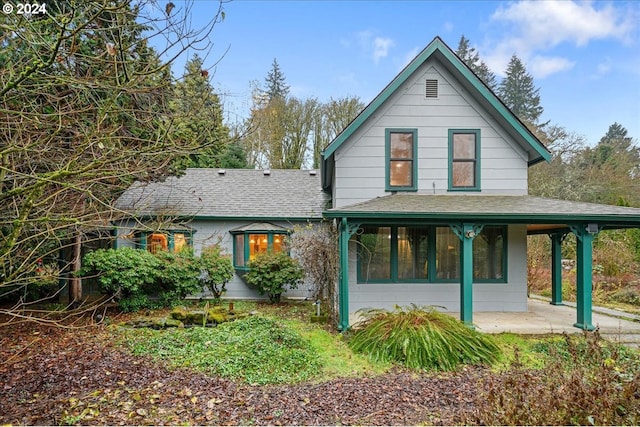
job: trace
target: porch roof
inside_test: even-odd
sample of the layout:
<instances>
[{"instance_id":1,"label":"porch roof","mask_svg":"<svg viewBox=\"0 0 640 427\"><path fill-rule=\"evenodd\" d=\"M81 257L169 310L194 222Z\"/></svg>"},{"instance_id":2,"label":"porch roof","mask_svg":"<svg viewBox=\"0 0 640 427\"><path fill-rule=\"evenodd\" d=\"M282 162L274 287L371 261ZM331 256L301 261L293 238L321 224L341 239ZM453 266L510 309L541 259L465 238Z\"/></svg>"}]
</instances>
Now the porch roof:
<instances>
[{"instance_id":1,"label":"porch roof","mask_svg":"<svg viewBox=\"0 0 640 427\"><path fill-rule=\"evenodd\" d=\"M545 198L523 195L449 195L407 194L403 193L385 196L359 203L338 208L329 209L324 212L326 217L356 219L366 222L371 222L383 220L402 221L426 220L435 223L449 223L453 221L512 224L529 224L529 233L545 232L566 227L568 224L585 223L597 223L600 228L617 228L640 227L640 208L634 208Z\"/></svg>"}]
</instances>

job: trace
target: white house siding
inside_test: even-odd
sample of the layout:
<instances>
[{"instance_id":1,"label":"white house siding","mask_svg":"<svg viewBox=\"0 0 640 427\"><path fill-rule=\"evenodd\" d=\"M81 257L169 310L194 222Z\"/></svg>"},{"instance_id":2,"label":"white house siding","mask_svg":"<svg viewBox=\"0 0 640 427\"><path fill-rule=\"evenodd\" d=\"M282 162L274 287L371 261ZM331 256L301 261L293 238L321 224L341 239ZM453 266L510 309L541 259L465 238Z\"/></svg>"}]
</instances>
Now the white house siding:
<instances>
[{"instance_id":1,"label":"white house siding","mask_svg":"<svg viewBox=\"0 0 640 427\"><path fill-rule=\"evenodd\" d=\"M414 304L421 306L434 306L443 307L448 312L460 312L460 285L456 283L357 283L357 244L353 239L349 244L349 308L351 323L354 319L356 311L365 308L378 308L393 309L396 305L403 306ZM527 310L527 292L526 225L510 225L508 229L508 266L507 283L474 283L473 288L473 312L489 312L493 311L518 312Z\"/></svg>"},{"instance_id":2,"label":"white house siding","mask_svg":"<svg viewBox=\"0 0 640 427\"><path fill-rule=\"evenodd\" d=\"M221 246L223 252L232 256L233 254L233 237L230 233L230 230L250 224L254 222L265 222L248 220L242 221L227 221L195 220L187 224L193 231L193 246L195 254L199 255L204 247L217 244ZM233 278L226 286L227 291L224 298L233 299L267 299L266 295L260 295L257 290L249 286L242 280L238 274L234 274ZM307 298L313 296L308 285L304 284L297 289L287 291L283 296L294 298ZM134 247L134 241L130 239L124 239L119 237L117 247ZM293 229L295 223L284 221L268 221L272 224L289 229ZM125 226L118 228L118 236L125 236L133 230ZM212 296L206 289L203 293L191 296L195 298ZM304 226L307 223L299 223Z\"/></svg>"},{"instance_id":3,"label":"white house siding","mask_svg":"<svg viewBox=\"0 0 640 427\"><path fill-rule=\"evenodd\" d=\"M446 194L448 190L448 129L480 129L481 137L481 193L527 195L527 156L523 148L511 140L504 128L500 126L437 60L432 59L425 64L376 111L335 153L335 174L333 207L338 208L389 194L385 189L385 128L416 128L418 135L418 191L433 194ZM439 98L429 100L424 96L426 79L437 79L439 83Z\"/></svg>"}]
</instances>

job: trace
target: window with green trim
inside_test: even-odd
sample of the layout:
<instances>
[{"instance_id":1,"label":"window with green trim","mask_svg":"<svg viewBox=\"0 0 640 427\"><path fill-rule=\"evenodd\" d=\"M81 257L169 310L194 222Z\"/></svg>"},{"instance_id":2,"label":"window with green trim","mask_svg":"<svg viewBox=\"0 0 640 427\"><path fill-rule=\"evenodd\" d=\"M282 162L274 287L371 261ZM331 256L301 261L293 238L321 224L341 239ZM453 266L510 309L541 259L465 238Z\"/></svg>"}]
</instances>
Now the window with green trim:
<instances>
[{"instance_id":1,"label":"window with green trim","mask_svg":"<svg viewBox=\"0 0 640 427\"><path fill-rule=\"evenodd\" d=\"M178 252L188 247L192 247L192 231L170 231L140 232L138 234L138 246L143 249L145 249L154 254L163 251Z\"/></svg>"},{"instance_id":2,"label":"window with green trim","mask_svg":"<svg viewBox=\"0 0 640 427\"><path fill-rule=\"evenodd\" d=\"M480 130L455 130L449 130L449 190L480 190Z\"/></svg>"},{"instance_id":3,"label":"window with green trim","mask_svg":"<svg viewBox=\"0 0 640 427\"><path fill-rule=\"evenodd\" d=\"M435 282L451 282L458 281L460 276L460 240L448 226L394 226L390 227L366 226L358 236L358 267L357 271L358 283ZM474 240L473 251L474 282L506 282L507 263L506 258L506 240L507 228L503 226L486 226Z\"/></svg>"},{"instance_id":4,"label":"window with green trim","mask_svg":"<svg viewBox=\"0 0 640 427\"><path fill-rule=\"evenodd\" d=\"M246 269L249 262L255 258L260 253L268 251L280 251L285 250L285 246L284 242L287 234L282 232L262 231L253 232L252 231L234 234L233 245L234 256L233 257L235 268Z\"/></svg>"},{"instance_id":5,"label":"window with green trim","mask_svg":"<svg viewBox=\"0 0 640 427\"><path fill-rule=\"evenodd\" d=\"M417 190L417 129L386 129L385 134L386 160L386 191L413 191Z\"/></svg>"}]
</instances>

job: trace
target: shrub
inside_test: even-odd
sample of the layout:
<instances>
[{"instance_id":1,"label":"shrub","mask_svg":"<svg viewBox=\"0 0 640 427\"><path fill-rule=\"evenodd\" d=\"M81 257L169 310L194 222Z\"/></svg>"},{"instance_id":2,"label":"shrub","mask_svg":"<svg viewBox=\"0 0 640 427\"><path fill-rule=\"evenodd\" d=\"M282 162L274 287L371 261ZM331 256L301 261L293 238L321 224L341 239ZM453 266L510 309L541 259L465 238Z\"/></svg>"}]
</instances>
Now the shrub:
<instances>
[{"instance_id":1,"label":"shrub","mask_svg":"<svg viewBox=\"0 0 640 427\"><path fill-rule=\"evenodd\" d=\"M278 252L272 251L260 253L248 263L250 270L244 277L245 281L250 285L255 286L261 294L267 294L271 303L279 302L282 294L287 286L292 289L296 289L304 277L304 271L297 261L284 252Z\"/></svg>"},{"instance_id":2,"label":"shrub","mask_svg":"<svg viewBox=\"0 0 640 427\"><path fill-rule=\"evenodd\" d=\"M87 253L83 259L82 267L78 274L83 277L92 276L97 277L101 292L119 299L143 293L156 286L158 278L158 273L161 263L160 259L147 251L129 248L119 249L100 249Z\"/></svg>"},{"instance_id":3,"label":"shrub","mask_svg":"<svg viewBox=\"0 0 640 427\"><path fill-rule=\"evenodd\" d=\"M640 379L638 357L637 353L618 344L604 342L595 331L578 337L565 334L564 340L549 343L547 351L549 355L542 370L524 369L517 358L512 368L500 375L488 377L477 389L484 391L476 396L474 411L462 417L461 423L480 425L637 425L640 420Z\"/></svg>"},{"instance_id":4,"label":"shrub","mask_svg":"<svg viewBox=\"0 0 640 427\"><path fill-rule=\"evenodd\" d=\"M413 305L407 308L397 307L392 311L377 309L358 312L365 319L349 340L349 347L354 351L367 354L374 360L382 362L395 362L412 369L454 370L459 364L474 364L493 363L501 357L501 351L491 337L482 334L470 328L451 316L441 313L432 308L424 308Z\"/></svg>"},{"instance_id":5,"label":"shrub","mask_svg":"<svg viewBox=\"0 0 640 427\"><path fill-rule=\"evenodd\" d=\"M198 279L200 272L200 265L191 248L186 248L178 252L159 251L156 255L161 262L158 274L157 284L159 288L158 293L162 306L169 306L183 299L188 295L203 290Z\"/></svg>"},{"instance_id":6,"label":"shrub","mask_svg":"<svg viewBox=\"0 0 640 427\"><path fill-rule=\"evenodd\" d=\"M213 294L216 300L220 298L226 289L226 284L232 279L234 272L233 265L230 256L222 254L220 247L216 245L203 248L200 258L201 273L199 277L201 287L206 286Z\"/></svg>"}]
</instances>

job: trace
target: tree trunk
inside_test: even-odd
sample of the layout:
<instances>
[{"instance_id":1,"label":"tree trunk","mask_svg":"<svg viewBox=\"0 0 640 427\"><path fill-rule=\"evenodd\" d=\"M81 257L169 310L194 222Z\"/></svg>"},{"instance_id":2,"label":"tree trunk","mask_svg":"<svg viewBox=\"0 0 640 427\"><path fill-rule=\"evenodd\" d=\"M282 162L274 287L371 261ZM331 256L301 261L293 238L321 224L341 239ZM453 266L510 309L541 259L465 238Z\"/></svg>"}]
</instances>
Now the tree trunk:
<instances>
[{"instance_id":1,"label":"tree trunk","mask_svg":"<svg viewBox=\"0 0 640 427\"><path fill-rule=\"evenodd\" d=\"M72 274L70 279L69 288L69 301L72 306L78 306L82 298L82 285L81 278L75 276L75 273L81 269L81 260L82 238L80 231L78 229L75 234L73 246Z\"/></svg>"}]
</instances>

